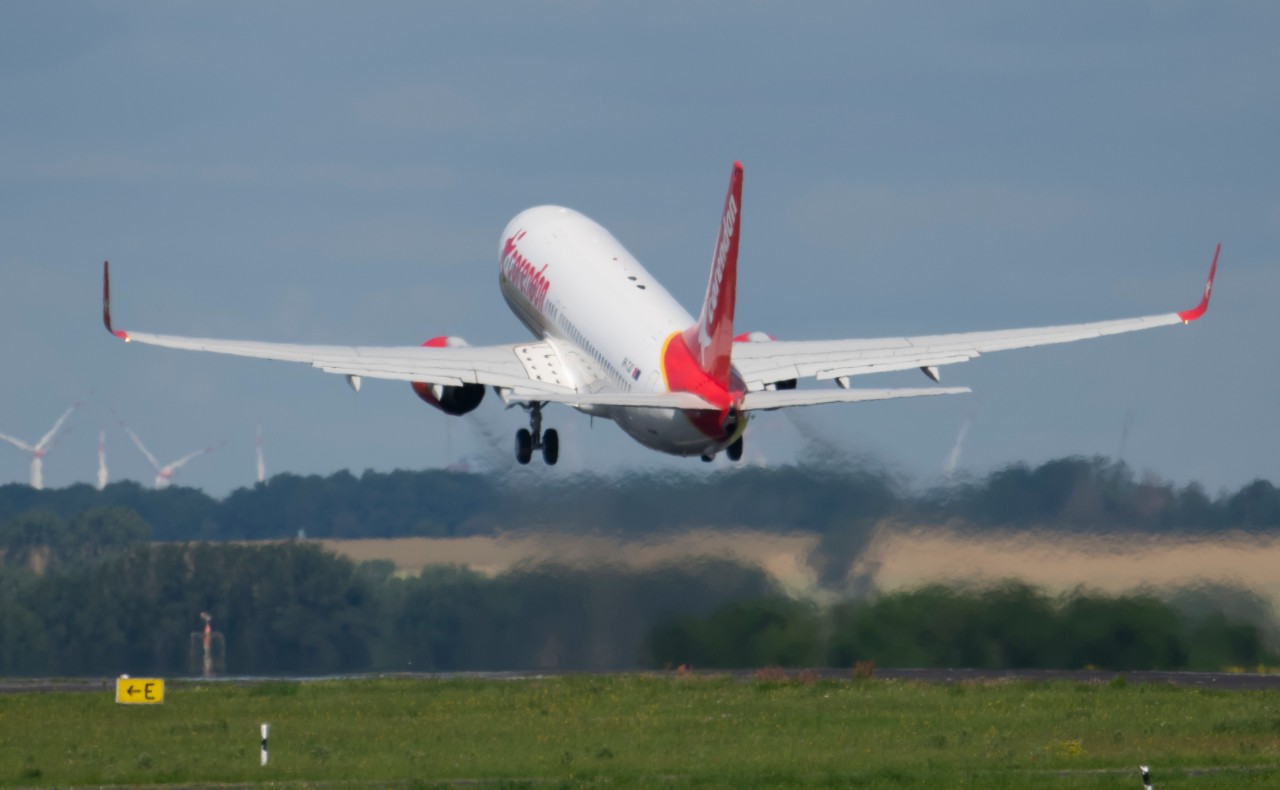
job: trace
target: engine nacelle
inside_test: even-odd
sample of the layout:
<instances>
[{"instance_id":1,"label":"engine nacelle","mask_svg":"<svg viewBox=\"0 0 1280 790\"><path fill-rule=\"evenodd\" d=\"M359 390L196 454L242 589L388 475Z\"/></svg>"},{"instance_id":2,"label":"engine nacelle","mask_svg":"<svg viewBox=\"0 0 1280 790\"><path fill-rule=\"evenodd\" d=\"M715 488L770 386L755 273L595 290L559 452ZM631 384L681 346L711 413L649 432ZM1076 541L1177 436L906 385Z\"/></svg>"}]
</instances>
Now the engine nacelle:
<instances>
[{"instance_id":1,"label":"engine nacelle","mask_svg":"<svg viewBox=\"0 0 1280 790\"><path fill-rule=\"evenodd\" d=\"M734 338L734 342L741 343L749 343L772 342L776 340L773 336L763 332L756 331L739 334ZM789 379L768 384L764 389L771 390L794 390L797 386L797 379Z\"/></svg>"},{"instance_id":2,"label":"engine nacelle","mask_svg":"<svg viewBox=\"0 0 1280 790\"><path fill-rule=\"evenodd\" d=\"M440 385L427 382L411 382L412 389L422 400L447 414L457 416L471 412L479 406L485 394L485 387L480 384L468 383L460 386L450 385ZM459 337L439 336L424 342L422 346L435 348L452 347L461 347L469 345Z\"/></svg>"}]
</instances>

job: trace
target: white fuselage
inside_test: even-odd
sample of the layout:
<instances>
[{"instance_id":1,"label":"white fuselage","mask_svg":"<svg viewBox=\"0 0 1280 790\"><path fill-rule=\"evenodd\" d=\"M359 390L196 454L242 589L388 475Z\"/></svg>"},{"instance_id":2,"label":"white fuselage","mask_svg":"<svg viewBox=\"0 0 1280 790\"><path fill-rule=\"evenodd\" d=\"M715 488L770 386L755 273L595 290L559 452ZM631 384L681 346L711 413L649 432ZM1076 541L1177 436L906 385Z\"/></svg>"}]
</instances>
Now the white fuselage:
<instances>
[{"instance_id":1,"label":"white fuselage","mask_svg":"<svg viewBox=\"0 0 1280 790\"><path fill-rule=\"evenodd\" d=\"M499 246L499 279L502 295L516 316L534 335L549 342L557 352L569 385L586 392L668 392L665 364L667 346L696 321L605 228L576 211L558 206L541 206L522 211L505 228ZM732 438L699 430L684 411L675 409L604 406L577 406L581 412L614 420L629 436L649 448L677 455L713 455L727 446Z\"/></svg>"}]
</instances>

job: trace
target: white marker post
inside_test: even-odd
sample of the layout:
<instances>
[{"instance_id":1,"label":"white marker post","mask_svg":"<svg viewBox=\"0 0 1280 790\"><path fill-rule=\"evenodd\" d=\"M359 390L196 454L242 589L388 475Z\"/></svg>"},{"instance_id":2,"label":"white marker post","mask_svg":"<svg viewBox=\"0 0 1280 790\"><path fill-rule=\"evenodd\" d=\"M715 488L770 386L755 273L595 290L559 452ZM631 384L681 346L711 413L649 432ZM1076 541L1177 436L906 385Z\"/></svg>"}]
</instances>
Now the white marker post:
<instances>
[{"instance_id":1,"label":"white marker post","mask_svg":"<svg viewBox=\"0 0 1280 790\"><path fill-rule=\"evenodd\" d=\"M268 763L268 733L269 727L268 723L263 723L261 726L261 766L266 766Z\"/></svg>"},{"instance_id":2,"label":"white marker post","mask_svg":"<svg viewBox=\"0 0 1280 790\"><path fill-rule=\"evenodd\" d=\"M1153 790L1148 766L1142 765L1140 768L1144 790Z\"/></svg>"}]
</instances>

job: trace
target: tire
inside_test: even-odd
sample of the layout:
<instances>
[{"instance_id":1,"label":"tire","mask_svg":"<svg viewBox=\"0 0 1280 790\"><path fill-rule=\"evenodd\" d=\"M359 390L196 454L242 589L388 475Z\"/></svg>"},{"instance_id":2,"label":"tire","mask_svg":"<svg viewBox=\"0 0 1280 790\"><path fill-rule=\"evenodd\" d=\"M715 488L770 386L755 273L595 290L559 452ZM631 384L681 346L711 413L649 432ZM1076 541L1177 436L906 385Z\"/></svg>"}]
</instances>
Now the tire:
<instances>
[{"instance_id":1,"label":"tire","mask_svg":"<svg viewBox=\"0 0 1280 790\"><path fill-rule=\"evenodd\" d=\"M524 465L528 464L531 459L533 450L532 445L532 436L528 429L521 428L517 431L515 444L516 458L519 464Z\"/></svg>"},{"instance_id":2,"label":"tire","mask_svg":"<svg viewBox=\"0 0 1280 790\"><path fill-rule=\"evenodd\" d=\"M547 465L552 466L556 464L558 460L559 449L558 432L554 429L549 429L543 433L542 448L542 452L544 461Z\"/></svg>"},{"instance_id":3,"label":"tire","mask_svg":"<svg viewBox=\"0 0 1280 790\"><path fill-rule=\"evenodd\" d=\"M726 454L729 460L735 462L740 461L743 453L743 437L739 436L735 441L726 448Z\"/></svg>"}]
</instances>

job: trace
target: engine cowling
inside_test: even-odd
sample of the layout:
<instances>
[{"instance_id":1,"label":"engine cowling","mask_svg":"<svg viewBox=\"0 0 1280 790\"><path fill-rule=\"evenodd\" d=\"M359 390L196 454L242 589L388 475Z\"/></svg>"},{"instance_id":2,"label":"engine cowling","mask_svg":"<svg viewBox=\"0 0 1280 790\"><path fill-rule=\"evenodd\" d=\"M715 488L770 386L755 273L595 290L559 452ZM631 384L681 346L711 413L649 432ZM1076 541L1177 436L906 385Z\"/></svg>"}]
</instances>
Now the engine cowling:
<instances>
[{"instance_id":1,"label":"engine cowling","mask_svg":"<svg viewBox=\"0 0 1280 790\"><path fill-rule=\"evenodd\" d=\"M412 389L423 401L447 414L457 416L471 412L479 406L485 394L485 387L480 384L467 383L460 386L435 384L428 382L411 382ZM464 347L468 345L462 338L447 336L439 336L426 341L422 345L426 347L438 348L451 347Z\"/></svg>"},{"instance_id":2,"label":"engine cowling","mask_svg":"<svg viewBox=\"0 0 1280 790\"><path fill-rule=\"evenodd\" d=\"M741 343L749 343L772 342L776 340L776 338L766 333L758 331L754 331L740 334L734 338L734 342ZM769 390L792 390L797 388L797 379L789 379L768 384L765 388Z\"/></svg>"}]
</instances>

